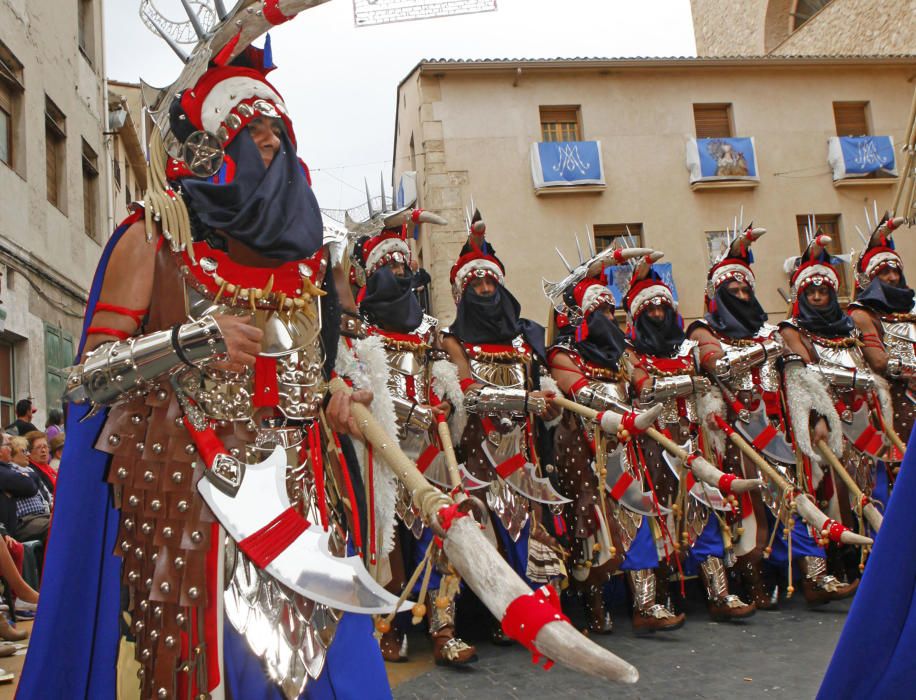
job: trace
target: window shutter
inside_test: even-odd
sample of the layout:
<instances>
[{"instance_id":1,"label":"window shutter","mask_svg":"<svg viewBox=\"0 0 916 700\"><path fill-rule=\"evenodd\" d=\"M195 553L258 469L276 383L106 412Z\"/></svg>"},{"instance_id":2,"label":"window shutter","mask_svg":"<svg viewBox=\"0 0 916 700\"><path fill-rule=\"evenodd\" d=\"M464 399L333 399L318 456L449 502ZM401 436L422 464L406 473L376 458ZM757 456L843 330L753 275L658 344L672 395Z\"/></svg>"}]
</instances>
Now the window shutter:
<instances>
[{"instance_id":1,"label":"window shutter","mask_svg":"<svg viewBox=\"0 0 916 700\"><path fill-rule=\"evenodd\" d=\"M697 138L719 138L732 136L729 112L731 104L694 104L693 106Z\"/></svg>"},{"instance_id":2,"label":"window shutter","mask_svg":"<svg viewBox=\"0 0 916 700\"><path fill-rule=\"evenodd\" d=\"M870 135L867 121L866 112L867 102L834 102L833 105L837 134L839 136L857 136Z\"/></svg>"}]
</instances>

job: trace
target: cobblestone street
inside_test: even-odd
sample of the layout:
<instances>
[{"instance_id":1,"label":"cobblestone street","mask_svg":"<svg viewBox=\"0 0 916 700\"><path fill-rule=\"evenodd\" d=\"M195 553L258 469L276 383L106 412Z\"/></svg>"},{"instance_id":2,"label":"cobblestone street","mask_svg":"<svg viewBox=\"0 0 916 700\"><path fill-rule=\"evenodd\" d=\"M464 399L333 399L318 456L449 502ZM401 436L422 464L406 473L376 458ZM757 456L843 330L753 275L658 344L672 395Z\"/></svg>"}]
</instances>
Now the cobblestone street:
<instances>
[{"instance_id":1,"label":"cobblestone street","mask_svg":"<svg viewBox=\"0 0 916 700\"><path fill-rule=\"evenodd\" d=\"M701 602L692 599L687 604L688 623L679 631L647 637L634 637L624 606L614 608L615 634L593 639L637 666L642 677L637 685L610 687L607 683L569 671L557 665L549 673L531 666L529 654L519 646L500 648L485 642L479 643L480 661L467 670L458 671L431 666L421 638L412 636L412 660L408 666L418 665L417 676L399 683L393 673L394 695L398 700L456 700L466 698L489 698L531 700L554 698L574 698L584 700L612 697L617 698L814 698L847 614L851 599L810 610L799 594L790 601L781 601L779 611L759 612L744 623L710 623ZM399 668L397 676L406 676Z\"/></svg>"}]
</instances>

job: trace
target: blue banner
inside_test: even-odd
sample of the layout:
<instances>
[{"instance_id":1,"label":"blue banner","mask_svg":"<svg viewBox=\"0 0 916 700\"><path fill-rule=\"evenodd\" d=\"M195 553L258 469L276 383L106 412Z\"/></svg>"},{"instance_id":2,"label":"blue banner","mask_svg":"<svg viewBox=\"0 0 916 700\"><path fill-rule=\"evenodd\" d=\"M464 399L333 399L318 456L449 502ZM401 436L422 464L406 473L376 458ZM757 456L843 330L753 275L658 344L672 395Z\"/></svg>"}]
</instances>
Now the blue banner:
<instances>
[{"instance_id":1,"label":"blue banner","mask_svg":"<svg viewBox=\"0 0 916 700\"><path fill-rule=\"evenodd\" d=\"M542 142L533 144L531 154L532 175L536 188L560 186L593 185L605 185L600 141L582 141L580 142Z\"/></svg>"},{"instance_id":2,"label":"blue banner","mask_svg":"<svg viewBox=\"0 0 916 700\"><path fill-rule=\"evenodd\" d=\"M727 179L758 179L755 149L753 138L749 137L724 137L722 138L706 138L696 139L696 148L699 167L698 177L692 177L692 181L712 178Z\"/></svg>"},{"instance_id":3,"label":"blue banner","mask_svg":"<svg viewBox=\"0 0 916 700\"><path fill-rule=\"evenodd\" d=\"M895 157L893 143L889 136L862 136L860 137L839 137L846 174L870 174L880 170L895 171Z\"/></svg>"},{"instance_id":4,"label":"blue banner","mask_svg":"<svg viewBox=\"0 0 916 700\"><path fill-rule=\"evenodd\" d=\"M615 303L618 308L623 308L622 291L627 285L632 274L632 269L627 265L618 265L605 268L605 276L610 282L608 287L615 299ZM678 299L678 294L673 277L672 263L655 263L651 267L671 290L676 302Z\"/></svg>"}]
</instances>

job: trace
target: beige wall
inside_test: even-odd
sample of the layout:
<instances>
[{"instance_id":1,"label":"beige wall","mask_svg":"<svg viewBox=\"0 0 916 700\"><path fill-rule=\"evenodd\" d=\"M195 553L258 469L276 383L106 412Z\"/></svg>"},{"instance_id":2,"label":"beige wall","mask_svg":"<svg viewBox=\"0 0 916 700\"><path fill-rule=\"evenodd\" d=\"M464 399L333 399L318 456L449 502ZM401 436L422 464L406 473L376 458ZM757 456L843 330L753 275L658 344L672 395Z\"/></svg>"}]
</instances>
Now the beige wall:
<instances>
[{"instance_id":1,"label":"beige wall","mask_svg":"<svg viewBox=\"0 0 916 700\"><path fill-rule=\"evenodd\" d=\"M124 125L111 136L110 151L114 170L120 171L120 182L113 174L111 187L112 219L108 227L112 230L129 215L128 200L134 202L142 199L146 188L146 151L144 121L145 117L139 85L109 80L109 111L113 112L120 108L126 110L127 116Z\"/></svg>"},{"instance_id":2,"label":"beige wall","mask_svg":"<svg viewBox=\"0 0 916 700\"><path fill-rule=\"evenodd\" d=\"M793 33L791 13L795 10L798 0L691 0L691 5L698 56L727 56L775 54L782 55L827 55L884 56L916 53L916 0L832 0Z\"/></svg>"},{"instance_id":3,"label":"beige wall","mask_svg":"<svg viewBox=\"0 0 916 700\"><path fill-rule=\"evenodd\" d=\"M840 214L843 240L847 248L859 243L852 225L862 222L862 206L876 198L880 207L889 206L894 187L835 188L826 162L828 137L835 135L833 100L869 100L875 134L890 134L900 143L913 89L908 79L916 72L916 60L905 65L823 65L812 62L757 66L760 61L729 67L691 62L661 67L638 67L624 61L590 69L536 71L528 65L519 78L512 63L488 72L467 67L447 72L433 63L405 79L400 92L396 148L396 177L406 168L407 143L411 133L427 154L418 160L421 206L441 212L451 221L447 231L424 229L421 238L422 261L434 278L433 311L447 322L454 314L447 274L465 237L463 208L473 196L488 224L488 236L508 269L507 283L531 318L543 322L547 313L540 280L561 278L565 271L552 248L557 244L571 260L575 254L574 234L596 224L643 222L646 243L664 251L673 268L685 318L701 316L707 262L705 232L724 228L744 205L745 217L770 231L755 247L761 302L775 320L786 308L775 287L787 285L780 268L786 256L798 252L795 216L803 213ZM535 195L529 167L529 147L540 138L538 105L580 104L585 140L601 140L608 188L601 194ZM732 102L736 135L755 137L761 183L754 190L691 191L684 162L685 141L694 134L693 102ZM906 259L916 254L916 241L904 230L898 243Z\"/></svg>"},{"instance_id":4,"label":"beige wall","mask_svg":"<svg viewBox=\"0 0 916 700\"><path fill-rule=\"evenodd\" d=\"M8 315L2 340L14 344L17 362L15 398L33 394L41 409L35 421L43 425L46 413L44 323L51 323L77 338L86 294L100 253L108 211L107 160L102 133L106 125L99 116L105 112L101 1L95 0L90 55L82 55L77 43L77 3L57 0L0 0L0 39L23 65L23 89L15 146L19 154L13 169L0 162L0 247L0 262L3 268L2 304ZM51 98L66 116L66 203L60 210L47 202L45 152L45 95ZM83 138L99 157L97 242L84 233L81 145Z\"/></svg>"}]
</instances>

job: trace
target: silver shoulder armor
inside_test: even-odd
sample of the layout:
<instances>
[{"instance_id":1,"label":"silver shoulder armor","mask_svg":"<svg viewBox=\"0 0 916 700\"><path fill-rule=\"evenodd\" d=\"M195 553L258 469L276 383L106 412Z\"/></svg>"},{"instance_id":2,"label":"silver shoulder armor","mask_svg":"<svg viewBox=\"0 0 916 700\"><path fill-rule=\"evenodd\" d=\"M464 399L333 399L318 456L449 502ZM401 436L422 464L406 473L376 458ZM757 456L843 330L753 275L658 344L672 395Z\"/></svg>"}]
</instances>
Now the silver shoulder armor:
<instances>
[{"instance_id":1,"label":"silver shoulder armor","mask_svg":"<svg viewBox=\"0 0 916 700\"><path fill-rule=\"evenodd\" d=\"M113 405L128 394L144 390L147 384L159 379L181 366L197 366L226 353L226 345L215 319L211 316L205 316L200 319L182 324L169 329L131 338L120 342L107 343L90 352L83 363L72 368L69 375L64 399L79 404L90 402L94 405Z\"/></svg>"}]
</instances>

